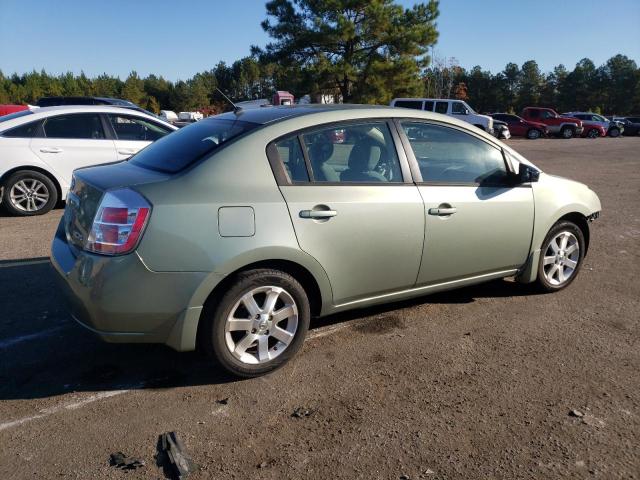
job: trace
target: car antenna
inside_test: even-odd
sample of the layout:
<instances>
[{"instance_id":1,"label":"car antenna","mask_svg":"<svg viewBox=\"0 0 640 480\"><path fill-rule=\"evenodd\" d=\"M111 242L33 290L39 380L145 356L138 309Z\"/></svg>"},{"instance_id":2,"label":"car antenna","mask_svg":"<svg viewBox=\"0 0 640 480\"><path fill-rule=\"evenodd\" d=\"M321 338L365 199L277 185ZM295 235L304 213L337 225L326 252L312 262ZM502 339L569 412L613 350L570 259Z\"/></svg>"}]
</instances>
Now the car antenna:
<instances>
[{"instance_id":1,"label":"car antenna","mask_svg":"<svg viewBox=\"0 0 640 480\"><path fill-rule=\"evenodd\" d=\"M217 87L215 87L216 89L224 98L229 103L233 106L233 110L235 114L236 113L242 110L241 107L236 106L230 99L227 95L223 94L225 93Z\"/></svg>"}]
</instances>

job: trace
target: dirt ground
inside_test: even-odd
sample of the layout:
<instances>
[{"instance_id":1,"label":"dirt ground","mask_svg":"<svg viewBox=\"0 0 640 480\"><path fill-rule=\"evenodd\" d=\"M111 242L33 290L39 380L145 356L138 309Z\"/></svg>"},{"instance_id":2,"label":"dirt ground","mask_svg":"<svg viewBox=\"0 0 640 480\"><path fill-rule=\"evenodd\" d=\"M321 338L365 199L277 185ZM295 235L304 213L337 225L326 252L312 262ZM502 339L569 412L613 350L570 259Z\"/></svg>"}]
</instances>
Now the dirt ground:
<instances>
[{"instance_id":1,"label":"dirt ground","mask_svg":"<svg viewBox=\"0 0 640 480\"><path fill-rule=\"evenodd\" d=\"M570 287L556 294L540 295L528 287L505 280L317 321L301 353L283 369L263 378L241 381L225 377L196 354L180 354L161 346L106 345L73 323L66 314L47 262L48 245L62 210L29 220L0 217L0 478L165 478L154 457L159 434L175 429L200 470L188 478L245 479L389 479L640 478L640 147L640 138L515 141L508 142L547 172L587 182L599 195L603 206L602 217L593 224L590 250L580 275ZM144 468L127 473L109 465L109 454L119 451L145 460ZM291 416L298 406L309 415Z\"/></svg>"}]
</instances>

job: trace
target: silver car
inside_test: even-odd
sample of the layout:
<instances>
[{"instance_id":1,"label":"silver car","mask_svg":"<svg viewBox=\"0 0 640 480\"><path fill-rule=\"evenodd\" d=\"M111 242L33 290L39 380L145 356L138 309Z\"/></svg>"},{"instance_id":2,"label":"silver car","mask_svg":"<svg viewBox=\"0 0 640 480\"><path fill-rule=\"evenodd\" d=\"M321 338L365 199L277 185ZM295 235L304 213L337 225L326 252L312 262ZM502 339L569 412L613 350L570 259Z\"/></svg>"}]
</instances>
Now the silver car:
<instances>
[{"instance_id":1,"label":"silver car","mask_svg":"<svg viewBox=\"0 0 640 480\"><path fill-rule=\"evenodd\" d=\"M601 206L597 195L583 184L543 173L511 148L470 124L443 115L399 108L356 106L301 106L240 110L203 120L162 138L125 162L76 170L64 215L52 244L52 261L77 321L111 342L162 342L180 351L202 348L223 367L239 376L257 376L281 366L302 346L311 318L346 310L405 299L510 276L523 283L536 282L545 292L566 288L576 277L589 246L589 222L598 216Z\"/></svg>"}]
</instances>

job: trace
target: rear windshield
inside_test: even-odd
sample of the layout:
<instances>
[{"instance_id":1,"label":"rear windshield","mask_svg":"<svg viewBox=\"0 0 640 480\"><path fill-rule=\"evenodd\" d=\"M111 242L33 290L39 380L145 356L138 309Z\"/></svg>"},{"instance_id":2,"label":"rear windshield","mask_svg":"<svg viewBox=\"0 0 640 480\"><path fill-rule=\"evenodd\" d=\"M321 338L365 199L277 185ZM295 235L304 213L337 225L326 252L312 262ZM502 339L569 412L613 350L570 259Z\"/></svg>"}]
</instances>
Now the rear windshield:
<instances>
[{"instance_id":1,"label":"rear windshield","mask_svg":"<svg viewBox=\"0 0 640 480\"><path fill-rule=\"evenodd\" d=\"M27 115L33 114L34 113L30 110L24 110L1 116L0 117L0 122L2 122L10 120L21 117Z\"/></svg>"},{"instance_id":2,"label":"rear windshield","mask_svg":"<svg viewBox=\"0 0 640 480\"><path fill-rule=\"evenodd\" d=\"M206 155L214 151L231 140L256 128L259 124L235 120L209 118L183 128L168 135L153 143L131 158L132 163L146 168L171 173L179 172Z\"/></svg>"}]
</instances>

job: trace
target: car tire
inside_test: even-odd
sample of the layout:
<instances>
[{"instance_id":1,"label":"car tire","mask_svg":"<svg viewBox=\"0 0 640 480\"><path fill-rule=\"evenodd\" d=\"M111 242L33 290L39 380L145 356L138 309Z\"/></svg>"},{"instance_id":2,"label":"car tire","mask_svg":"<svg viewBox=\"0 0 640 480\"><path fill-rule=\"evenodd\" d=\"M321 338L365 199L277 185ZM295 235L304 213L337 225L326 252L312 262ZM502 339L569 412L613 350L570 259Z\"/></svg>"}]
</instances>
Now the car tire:
<instances>
[{"instance_id":1,"label":"car tire","mask_svg":"<svg viewBox=\"0 0 640 480\"><path fill-rule=\"evenodd\" d=\"M533 140L540 138L542 136L542 132L539 130L534 128L527 130L527 138Z\"/></svg>"},{"instance_id":2,"label":"car tire","mask_svg":"<svg viewBox=\"0 0 640 480\"><path fill-rule=\"evenodd\" d=\"M564 126L561 130L561 137L565 139L570 139L574 137L575 133L574 129L571 127Z\"/></svg>"},{"instance_id":3,"label":"car tire","mask_svg":"<svg viewBox=\"0 0 640 480\"><path fill-rule=\"evenodd\" d=\"M600 132L596 129L590 129L587 133L587 137L590 138L596 138L600 137Z\"/></svg>"},{"instance_id":4,"label":"car tire","mask_svg":"<svg viewBox=\"0 0 640 480\"><path fill-rule=\"evenodd\" d=\"M256 377L270 372L280 367L296 354L303 344L310 323L310 304L305 290L297 280L287 273L278 270L266 269L255 269L238 274L231 285L212 308L205 308L203 315L203 332L200 345L208 356L212 358L227 371L236 376L246 378ZM281 318L274 324L272 319L279 313Z\"/></svg>"},{"instance_id":5,"label":"car tire","mask_svg":"<svg viewBox=\"0 0 640 480\"><path fill-rule=\"evenodd\" d=\"M56 187L51 179L47 176L39 172L28 170L24 170L13 173L9 176L3 184L3 193L2 204L5 210L10 214L14 216L29 216L42 215L54 208L58 200L58 193Z\"/></svg>"},{"instance_id":6,"label":"car tire","mask_svg":"<svg viewBox=\"0 0 640 480\"><path fill-rule=\"evenodd\" d=\"M560 221L551 228L544 240L540 253L537 277L537 284L544 292L554 292L567 287L576 277L581 267L585 251L585 243L583 231L575 223L568 221Z\"/></svg>"},{"instance_id":7,"label":"car tire","mask_svg":"<svg viewBox=\"0 0 640 480\"><path fill-rule=\"evenodd\" d=\"M608 131L608 136L615 138L620 136L620 132L619 128L614 128L616 127L612 128Z\"/></svg>"}]
</instances>

